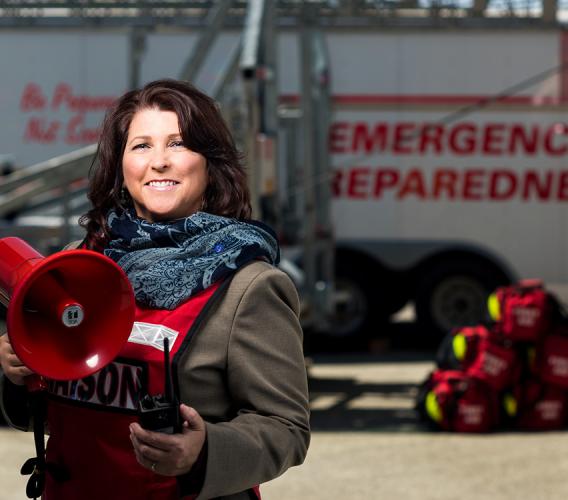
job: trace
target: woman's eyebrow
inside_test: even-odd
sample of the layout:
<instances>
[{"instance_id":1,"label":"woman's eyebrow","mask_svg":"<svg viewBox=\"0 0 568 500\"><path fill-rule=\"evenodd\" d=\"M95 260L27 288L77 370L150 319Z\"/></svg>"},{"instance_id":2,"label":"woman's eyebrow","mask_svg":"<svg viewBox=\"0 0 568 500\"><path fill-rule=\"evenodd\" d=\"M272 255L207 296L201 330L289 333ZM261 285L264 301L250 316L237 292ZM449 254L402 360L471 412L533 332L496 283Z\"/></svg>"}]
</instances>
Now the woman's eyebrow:
<instances>
[{"instance_id":1,"label":"woman's eyebrow","mask_svg":"<svg viewBox=\"0 0 568 500\"><path fill-rule=\"evenodd\" d=\"M129 144L136 140L142 140L146 141L151 140L151 136L145 135L138 135L129 140L128 143ZM169 134L167 137L168 141L174 138L182 138L182 137L181 133L172 133L174 134Z\"/></svg>"},{"instance_id":2,"label":"woman's eyebrow","mask_svg":"<svg viewBox=\"0 0 568 500\"><path fill-rule=\"evenodd\" d=\"M142 140L149 140L150 138L149 136L139 135L140 136L136 136L129 140L128 143L129 144L134 141L137 140L141 139Z\"/></svg>"}]
</instances>

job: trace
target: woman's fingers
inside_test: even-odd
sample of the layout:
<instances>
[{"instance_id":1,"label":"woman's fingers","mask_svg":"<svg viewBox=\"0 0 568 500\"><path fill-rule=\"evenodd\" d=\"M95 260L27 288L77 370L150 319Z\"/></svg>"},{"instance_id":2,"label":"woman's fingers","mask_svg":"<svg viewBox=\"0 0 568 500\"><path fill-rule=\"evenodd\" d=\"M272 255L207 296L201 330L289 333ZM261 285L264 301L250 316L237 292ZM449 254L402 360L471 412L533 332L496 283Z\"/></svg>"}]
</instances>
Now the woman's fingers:
<instances>
[{"instance_id":1,"label":"woman's fingers","mask_svg":"<svg viewBox=\"0 0 568 500\"><path fill-rule=\"evenodd\" d=\"M15 376L24 377L28 376L33 374L34 372L25 366L23 365L22 365L17 367L13 367L11 371Z\"/></svg>"},{"instance_id":2,"label":"woman's fingers","mask_svg":"<svg viewBox=\"0 0 568 500\"><path fill-rule=\"evenodd\" d=\"M134 446L135 452L139 453L141 457L151 461L162 461L168 457L169 452L158 448L153 447L142 442L135 436L131 433L131 440Z\"/></svg>"},{"instance_id":3,"label":"woman's fingers","mask_svg":"<svg viewBox=\"0 0 568 500\"><path fill-rule=\"evenodd\" d=\"M166 451L144 444L131 432L130 436L133 446L136 459L140 465L150 470L155 473L171 476L178 475L176 467L172 463L172 456L170 451Z\"/></svg>"},{"instance_id":4,"label":"woman's fingers","mask_svg":"<svg viewBox=\"0 0 568 500\"><path fill-rule=\"evenodd\" d=\"M8 336L5 334L0 337L0 366L2 367L2 371L11 382L17 385L24 385L24 378L34 373L25 366L14 352L10 343Z\"/></svg>"},{"instance_id":5,"label":"woman's fingers","mask_svg":"<svg viewBox=\"0 0 568 500\"><path fill-rule=\"evenodd\" d=\"M17 355L12 352L7 354L6 359L7 363L13 367L24 366L23 364Z\"/></svg>"},{"instance_id":6,"label":"woman's fingers","mask_svg":"<svg viewBox=\"0 0 568 500\"><path fill-rule=\"evenodd\" d=\"M175 439L174 435L146 430L137 423L132 423L130 426L131 435L135 437L138 443L162 450L169 450L175 443Z\"/></svg>"},{"instance_id":7,"label":"woman's fingers","mask_svg":"<svg viewBox=\"0 0 568 500\"><path fill-rule=\"evenodd\" d=\"M137 423L130 424L130 438L133 444L135 454L138 461L141 465L159 474L171 476L179 475L188 472L195 462L204 443L206 430L205 423L197 411L185 405L181 405L180 413L184 422L184 429L182 433L170 435L146 430Z\"/></svg>"}]
</instances>

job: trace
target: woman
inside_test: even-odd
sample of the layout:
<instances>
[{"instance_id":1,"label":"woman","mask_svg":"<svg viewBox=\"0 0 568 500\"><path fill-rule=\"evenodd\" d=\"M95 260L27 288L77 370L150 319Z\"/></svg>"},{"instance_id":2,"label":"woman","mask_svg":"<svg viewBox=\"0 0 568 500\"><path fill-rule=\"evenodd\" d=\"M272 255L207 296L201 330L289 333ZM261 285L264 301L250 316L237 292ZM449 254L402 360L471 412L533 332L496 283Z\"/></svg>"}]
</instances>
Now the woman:
<instances>
[{"instance_id":1,"label":"woman","mask_svg":"<svg viewBox=\"0 0 568 500\"><path fill-rule=\"evenodd\" d=\"M47 446L47 464L61 473L47 475L44 499L93 499L254 498L260 484L303 462L309 442L309 412L297 294L289 278L273 266L278 258L278 245L270 228L248 220L251 210L244 171L230 134L214 102L189 84L165 79L126 94L109 110L103 124L96 165L90 180L89 197L93 207L81 220L88 234L80 246L107 254L124 269L132 283L137 302L136 321L131 337L117 359L98 374L73 383L50 384L47 424L50 436ZM163 337L169 338L175 389L180 402L181 432L170 434L144 429L138 421L138 401L143 394L155 395L163 391ZM31 373L13 353L6 334L0 339L0 360L4 374L3 406L8 419L25 428L22 399L24 377Z\"/></svg>"}]
</instances>

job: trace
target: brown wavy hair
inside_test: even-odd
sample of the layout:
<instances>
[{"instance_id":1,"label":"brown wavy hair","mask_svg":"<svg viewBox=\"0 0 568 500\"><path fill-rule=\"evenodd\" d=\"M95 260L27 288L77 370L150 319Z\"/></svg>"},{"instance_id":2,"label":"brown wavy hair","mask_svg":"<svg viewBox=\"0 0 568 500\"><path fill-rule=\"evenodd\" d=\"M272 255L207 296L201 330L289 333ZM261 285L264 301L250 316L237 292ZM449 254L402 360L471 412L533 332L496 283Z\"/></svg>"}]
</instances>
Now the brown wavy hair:
<instances>
[{"instance_id":1,"label":"brown wavy hair","mask_svg":"<svg viewBox=\"0 0 568 500\"><path fill-rule=\"evenodd\" d=\"M215 101L189 83L168 79L152 81L140 89L127 92L108 110L103 123L95 160L89 174L88 198L93 208L81 217L80 225L87 230L86 248L100 250L104 248L110 239L106 218L110 209L121 211L132 206L132 200L123 194L123 183L122 160L130 124L136 112L150 108L175 112L178 118L182 139L187 148L204 156L207 162L208 184L205 192L202 210L212 214L245 220L251 216L251 205L245 170L242 163L242 156L236 148L234 141Z\"/></svg>"}]
</instances>

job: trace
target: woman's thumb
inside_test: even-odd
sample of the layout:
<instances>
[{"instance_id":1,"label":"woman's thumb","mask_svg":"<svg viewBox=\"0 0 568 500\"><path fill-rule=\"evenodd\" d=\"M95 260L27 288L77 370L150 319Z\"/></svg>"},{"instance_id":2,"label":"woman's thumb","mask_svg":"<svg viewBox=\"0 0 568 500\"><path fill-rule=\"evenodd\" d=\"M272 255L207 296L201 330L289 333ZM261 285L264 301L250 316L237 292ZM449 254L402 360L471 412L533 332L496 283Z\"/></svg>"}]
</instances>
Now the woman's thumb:
<instances>
[{"instance_id":1,"label":"woman's thumb","mask_svg":"<svg viewBox=\"0 0 568 500\"><path fill-rule=\"evenodd\" d=\"M184 427L186 427L191 430L203 430L204 426L204 422L198 413L195 409L184 404L180 404L180 414L181 418L184 423Z\"/></svg>"}]
</instances>

